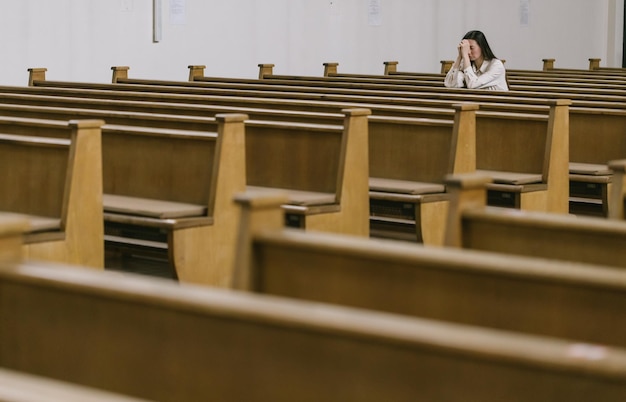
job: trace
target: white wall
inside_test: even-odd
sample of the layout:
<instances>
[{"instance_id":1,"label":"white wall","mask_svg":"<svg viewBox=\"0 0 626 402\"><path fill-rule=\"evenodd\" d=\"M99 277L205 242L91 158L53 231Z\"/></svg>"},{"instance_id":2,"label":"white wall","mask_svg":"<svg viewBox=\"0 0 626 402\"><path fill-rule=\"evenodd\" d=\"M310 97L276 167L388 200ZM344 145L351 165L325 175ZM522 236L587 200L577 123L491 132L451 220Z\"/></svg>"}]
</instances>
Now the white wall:
<instances>
[{"instance_id":1,"label":"white wall","mask_svg":"<svg viewBox=\"0 0 626 402\"><path fill-rule=\"evenodd\" d=\"M623 0L379 0L380 14L370 13L372 0L184 0L184 21L174 21L170 5L181 4L181 0L156 0L162 2L162 37L160 43L153 42L152 0L2 0L0 52L4 57L0 85L26 85L28 67L47 67L47 79L106 82L111 80L111 65L128 65L132 77L186 80L189 64L205 64L207 76L257 77L259 63L274 63L277 74L322 75L324 61L340 62L339 70L345 72L381 74L384 60L397 60L402 71L439 72L439 60L455 58L458 41L467 30L476 29L484 31L496 55L505 60L508 68L541 69L541 58L556 58L556 67L587 68L590 56L602 58L602 66L621 66ZM521 24L521 5L526 1L529 5L528 24Z\"/></svg>"}]
</instances>

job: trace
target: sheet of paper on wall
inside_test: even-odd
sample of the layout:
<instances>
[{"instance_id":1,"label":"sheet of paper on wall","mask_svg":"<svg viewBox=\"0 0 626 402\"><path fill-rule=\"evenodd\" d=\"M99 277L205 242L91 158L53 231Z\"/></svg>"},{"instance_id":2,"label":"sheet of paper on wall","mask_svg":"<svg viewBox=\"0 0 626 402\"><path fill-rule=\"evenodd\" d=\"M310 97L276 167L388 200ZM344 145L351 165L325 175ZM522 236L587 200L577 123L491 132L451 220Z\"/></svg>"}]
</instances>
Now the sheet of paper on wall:
<instances>
[{"instance_id":1,"label":"sheet of paper on wall","mask_svg":"<svg viewBox=\"0 0 626 402\"><path fill-rule=\"evenodd\" d=\"M182 25L186 24L186 7L185 0L170 0L170 24L175 25Z\"/></svg>"},{"instance_id":2,"label":"sheet of paper on wall","mask_svg":"<svg viewBox=\"0 0 626 402\"><path fill-rule=\"evenodd\" d=\"M530 0L520 0L520 6L519 10L520 16L520 26L529 26L530 24Z\"/></svg>"},{"instance_id":3,"label":"sheet of paper on wall","mask_svg":"<svg viewBox=\"0 0 626 402\"><path fill-rule=\"evenodd\" d=\"M378 26L382 24L381 5L381 0L370 0L368 7L368 24L371 26Z\"/></svg>"}]
</instances>

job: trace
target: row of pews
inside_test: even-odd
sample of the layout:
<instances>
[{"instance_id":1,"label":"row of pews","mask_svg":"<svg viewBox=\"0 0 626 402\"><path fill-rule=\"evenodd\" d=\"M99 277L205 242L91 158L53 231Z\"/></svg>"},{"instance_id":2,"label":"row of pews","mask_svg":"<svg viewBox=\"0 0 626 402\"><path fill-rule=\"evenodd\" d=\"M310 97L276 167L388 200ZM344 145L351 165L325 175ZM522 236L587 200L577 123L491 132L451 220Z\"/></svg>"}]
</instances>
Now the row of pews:
<instances>
[{"instance_id":1,"label":"row of pews","mask_svg":"<svg viewBox=\"0 0 626 402\"><path fill-rule=\"evenodd\" d=\"M205 77L192 65L189 83L128 79L127 68L113 68L113 84L58 82L45 79L45 69L31 69L28 87L0 87L1 139L9 145L1 163L8 173L22 160L20 175L6 174L7 186L15 187L0 219L0 367L35 382L49 377L56 387L80 387L83 392L107 392L112 397L167 401L228 400L431 400L436 401L623 400L626 395L626 299L624 200L625 166L617 93L606 92L612 107L599 99L549 96L550 91L514 91L501 95L459 90L443 91L381 75L359 90L367 77L274 77L263 64L259 81ZM165 261L177 281L126 274L112 264L137 259ZM574 160L576 141L582 141L591 160ZM81 151L77 139L94 137L88 151ZM71 195L85 188L81 201L70 204ZM63 240L66 244L52 253L44 251ZM69 180L81 172L82 182Z\"/></svg>"}]
</instances>

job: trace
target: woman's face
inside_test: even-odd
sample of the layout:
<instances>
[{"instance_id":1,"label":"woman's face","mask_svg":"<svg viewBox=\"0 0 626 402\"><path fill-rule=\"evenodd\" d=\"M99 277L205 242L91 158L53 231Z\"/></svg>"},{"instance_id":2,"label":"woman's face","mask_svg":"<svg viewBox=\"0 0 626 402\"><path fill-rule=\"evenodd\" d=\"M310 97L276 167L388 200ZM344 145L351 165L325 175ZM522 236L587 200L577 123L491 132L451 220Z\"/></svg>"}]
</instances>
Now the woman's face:
<instances>
[{"instance_id":1,"label":"woman's face","mask_svg":"<svg viewBox=\"0 0 626 402\"><path fill-rule=\"evenodd\" d=\"M480 60L482 57L482 51L481 49L475 40L471 39L468 40L469 44L469 55L470 61L475 62L476 60Z\"/></svg>"}]
</instances>

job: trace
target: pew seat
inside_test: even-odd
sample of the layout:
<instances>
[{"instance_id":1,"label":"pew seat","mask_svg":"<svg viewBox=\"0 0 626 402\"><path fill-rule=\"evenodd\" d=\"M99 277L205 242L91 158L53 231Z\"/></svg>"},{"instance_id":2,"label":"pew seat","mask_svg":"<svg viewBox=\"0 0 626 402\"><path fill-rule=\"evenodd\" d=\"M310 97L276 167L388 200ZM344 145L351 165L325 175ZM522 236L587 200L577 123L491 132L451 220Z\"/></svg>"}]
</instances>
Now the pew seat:
<instances>
[{"instance_id":1,"label":"pew seat","mask_svg":"<svg viewBox=\"0 0 626 402\"><path fill-rule=\"evenodd\" d=\"M375 177L370 177L369 182L369 186L370 190L375 192L392 193L409 194L414 195L421 194L444 193L446 188L443 184L433 183L417 182L413 181L392 179Z\"/></svg>"},{"instance_id":2,"label":"pew seat","mask_svg":"<svg viewBox=\"0 0 626 402\"><path fill-rule=\"evenodd\" d=\"M149 217L161 219L190 218L188 217L202 217L206 215L207 211L207 206L194 204L155 199L132 197L114 194L104 194L103 199L104 211L109 212L116 213L124 215Z\"/></svg>"}]
</instances>

